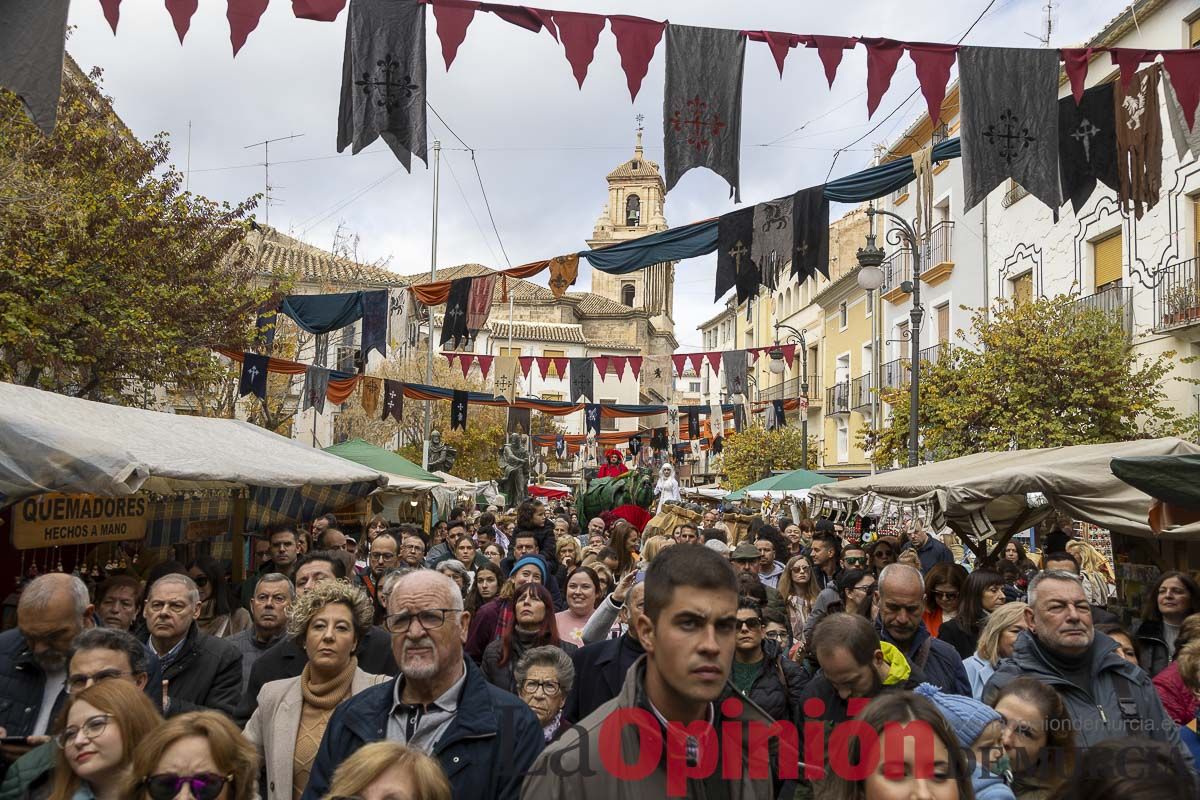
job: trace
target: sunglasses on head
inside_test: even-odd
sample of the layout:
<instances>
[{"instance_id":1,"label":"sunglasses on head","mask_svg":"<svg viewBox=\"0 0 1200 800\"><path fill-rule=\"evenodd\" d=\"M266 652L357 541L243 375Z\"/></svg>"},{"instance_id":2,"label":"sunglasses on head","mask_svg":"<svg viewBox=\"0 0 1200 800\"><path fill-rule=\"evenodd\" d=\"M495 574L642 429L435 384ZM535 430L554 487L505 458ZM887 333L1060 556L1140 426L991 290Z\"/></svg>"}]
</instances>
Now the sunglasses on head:
<instances>
[{"instance_id":1,"label":"sunglasses on head","mask_svg":"<svg viewBox=\"0 0 1200 800\"><path fill-rule=\"evenodd\" d=\"M191 775L180 775L167 773L148 776L143 782L148 795L154 800L174 800L186 784L189 788L192 796L197 800L215 800L221 793L227 783L232 780L232 775L223 776L213 773L204 772Z\"/></svg>"}]
</instances>

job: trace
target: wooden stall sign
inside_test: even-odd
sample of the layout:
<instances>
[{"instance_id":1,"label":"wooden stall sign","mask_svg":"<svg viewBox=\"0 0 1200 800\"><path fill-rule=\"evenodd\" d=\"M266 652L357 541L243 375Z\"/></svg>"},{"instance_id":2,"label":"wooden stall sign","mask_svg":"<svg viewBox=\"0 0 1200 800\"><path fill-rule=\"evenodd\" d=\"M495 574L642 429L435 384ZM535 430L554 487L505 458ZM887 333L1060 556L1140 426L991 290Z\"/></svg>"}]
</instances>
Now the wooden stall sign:
<instances>
[{"instance_id":1,"label":"wooden stall sign","mask_svg":"<svg viewBox=\"0 0 1200 800\"><path fill-rule=\"evenodd\" d=\"M18 549L32 549L142 539L145 535L149 506L147 498L138 496L112 498L84 495L50 493L31 497L18 503L13 510L13 544Z\"/></svg>"}]
</instances>

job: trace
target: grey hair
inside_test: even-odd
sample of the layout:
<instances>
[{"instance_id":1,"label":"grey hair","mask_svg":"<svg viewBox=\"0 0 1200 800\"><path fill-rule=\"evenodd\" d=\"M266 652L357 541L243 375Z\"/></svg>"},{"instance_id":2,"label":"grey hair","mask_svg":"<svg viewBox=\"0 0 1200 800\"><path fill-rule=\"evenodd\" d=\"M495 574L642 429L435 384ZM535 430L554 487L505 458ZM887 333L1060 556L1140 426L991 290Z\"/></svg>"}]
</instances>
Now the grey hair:
<instances>
[{"instance_id":1,"label":"grey hair","mask_svg":"<svg viewBox=\"0 0 1200 800\"><path fill-rule=\"evenodd\" d=\"M147 591L147 599L154 587L173 583L183 586L187 592L188 596L188 601L193 604L199 603L200 599L199 590L192 578L188 575L177 573L170 573L159 578Z\"/></svg>"},{"instance_id":2,"label":"grey hair","mask_svg":"<svg viewBox=\"0 0 1200 800\"><path fill-rule=\"evenodd\" d=\"M148 657L145 647L130 633L115 628L93 627L80 633L73 641L68 662L79 652L93 650L108 650L125 653L129 660L131 671L135 675L147 673Z\"/></svg>"},{"instance_id":3,"label":"grey hair","mask_svg":"<svg viewBox=\"0 0 1200 800\"><path fill-rule=\"evenodd\" d=\"M426 568L417 568L401 576L392 588L392 596L400 588L401 584L411 579L415 576L427 576L436 582L440 583L446 591L449 598L449 607L456 612L461 612L465 610L464 600L462 592L458 585L448 576L435 570Z\"/></svg>"},{"instance_id":4,"label":"grey hair","mask_svg":"<svg viewBox=\"0 0 1200 800\"><path fill-rule=\"evenodd\" d=\"M538 667L551 667L555 669L560 686L560 691L564 694L570 692L574 684L575 676L575 671L572 659L566 652L559 647L551 645L532 648L525 652L516 663L514 670L514 676L518 689L525 681L531 668Z\"/></svg>"},{"instance_id":5,"label":"grey hair","mask_svg":"<svg viewBox=\"0 0 1200 800\"><path fill-rule=\"evenodd\" d=\"M263 583L272 583L283 582L287 584L289 596L291 600L295 600L295 588L291 581L286 575L276 572L272 572L264 575L257 580L255 584L255 594Z\"/></svg>"},{"instance_id":6,"label":"grey hair","mask_svg":"<svg viewBox=\"0 0 1200 800\"><path fill-rule=\"evenodd\" d=\"M923 586L923 579L920 570L912 566L896 562L886 566L880 572L877 578L876 591L881 593L885 582L889 577L907 574Z\"/></svg>"},{"instance_id":7,"label":"grey hair","mask_svg":"<svg viewBox=\"0 0 1200 800\"><path fill-rule=\"evenodd\" d=\"M463 576L464 578L468 576L468 570L462 562L456 559L447 559L438 563L435 568L440 571L444 568Z\"/></svg>"},{"instance_id":8,"label":"grey hair","mask_svg":"<svg viewBox=\"0 0 1200 800\"><path fill-rule=\"evenodd\" d=\"M19 607L23 607L31 611L38 611L46 609L54 598L58 596L63 587L59 585L60 580L53 574L47 574L34 579L20 592ZM70 588L73 598L76 613L81 619L91 602L89 590L79 576L69 575Z\"/></svg>"},{"instance_id":9,"label":"grey hair","mask_svg":"<svg viewBox=\"0 0 1200 800\"><path fill-rule=\"evenodd\" d=\"M399 567L387 571L377 584L377 590L379 594L390 594L398 580L404 575L415 570L414 568L406 567Z\"/></svg>"},{"instance_id":10,"label":"grey hair","mask_svg":"<svg viewBox=\"0 0 1200 800\"><path fill-rule=\"evenodd\" d=\"M1069 582L1073 583L1081 587L1083 586L1082 578L1075 573L1064 570L1050 570L1037 573L1030 581L1027 588L1027 602L1031 607L1035 605L1037 588L1045 581L1054 580Z\"/></svg>"}]
</instances>

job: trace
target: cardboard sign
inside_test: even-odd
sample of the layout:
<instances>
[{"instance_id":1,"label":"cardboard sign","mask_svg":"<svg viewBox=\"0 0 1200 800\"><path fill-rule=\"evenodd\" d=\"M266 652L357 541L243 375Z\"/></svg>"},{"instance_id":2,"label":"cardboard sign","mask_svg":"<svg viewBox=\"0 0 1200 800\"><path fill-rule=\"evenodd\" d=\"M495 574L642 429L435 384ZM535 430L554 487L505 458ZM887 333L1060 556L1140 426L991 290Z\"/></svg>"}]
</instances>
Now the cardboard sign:
<instances>
[{"instance_id":1,"label":"cardboard sign","mask_svg":"<svg viewBox=\"0 0 1200 800\"><path fill-rule=\"evenodd\" d=\"M13 544L18 549L29 549L142 539L145 534L149 505L148 498L137 496L110 498L87 495L69 495L50 493L29 498L15 505L13 511Z\"/></svg>"}]
</instances>

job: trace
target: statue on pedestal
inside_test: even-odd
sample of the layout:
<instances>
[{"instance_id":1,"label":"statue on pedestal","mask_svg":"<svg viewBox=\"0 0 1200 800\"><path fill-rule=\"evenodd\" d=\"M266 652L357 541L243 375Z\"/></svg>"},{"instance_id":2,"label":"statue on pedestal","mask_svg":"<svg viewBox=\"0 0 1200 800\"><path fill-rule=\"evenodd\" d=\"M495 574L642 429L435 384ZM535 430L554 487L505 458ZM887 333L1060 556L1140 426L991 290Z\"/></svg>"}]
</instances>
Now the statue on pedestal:
<instances>
[{"instance_id":1,"label":"statue on pedestal","mask_svg":"<svg viewBox=\"0 0 1200 800\"><path fill-rule=\"evenodd\" d=\"M457 449L443 443L441 433L435 429L431 434L429 446L428 467L429 472L445 472L449 473L452 469L457 458Z\"/></svg>"},{"instance_id":2,"label":"statue on pedestal","mask_svg":"<svg viewBox=\"0 0 1200 800\"><path fill-rule=\"evenodd\" d=\"M512 433L507 442L499 451L499 464L501 468L501 476L498 484L509 504L515 506L525 498L529 481L529 454L527 437L519 433Z\"/></svg>"}]
</instances>

